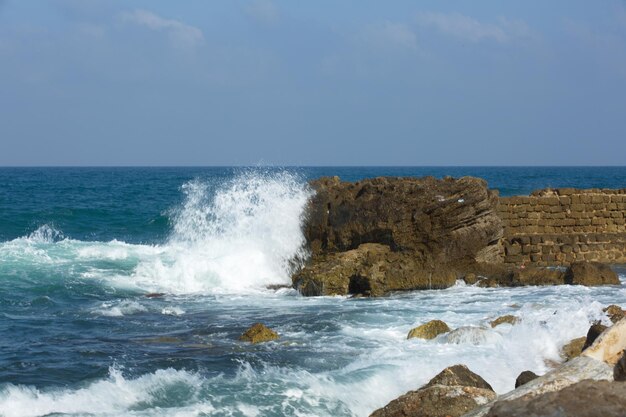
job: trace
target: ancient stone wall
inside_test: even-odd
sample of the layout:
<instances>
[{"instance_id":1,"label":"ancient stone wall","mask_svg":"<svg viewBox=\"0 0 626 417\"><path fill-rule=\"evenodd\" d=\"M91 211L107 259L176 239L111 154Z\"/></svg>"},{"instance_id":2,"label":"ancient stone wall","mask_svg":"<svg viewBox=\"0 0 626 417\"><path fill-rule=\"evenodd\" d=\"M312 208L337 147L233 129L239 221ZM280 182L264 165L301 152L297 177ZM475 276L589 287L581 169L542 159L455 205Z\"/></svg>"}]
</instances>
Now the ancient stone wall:
<instances>
[{"instance_id":1,"label":"ancient stone wall","mask_svg":"<svg viewBox=\"0 0 626 417\"><path fill-rule=\"evenodd\" d=\"M509 264L566 265L573 261L586 260L614 263L626 263L626 189L617 190L597 189L582 190L572 189L549 189L535 192L529 196L499 198L497 211L504 224L504 235L502 249L504 262Z\"/></svg>"}]
</instances>

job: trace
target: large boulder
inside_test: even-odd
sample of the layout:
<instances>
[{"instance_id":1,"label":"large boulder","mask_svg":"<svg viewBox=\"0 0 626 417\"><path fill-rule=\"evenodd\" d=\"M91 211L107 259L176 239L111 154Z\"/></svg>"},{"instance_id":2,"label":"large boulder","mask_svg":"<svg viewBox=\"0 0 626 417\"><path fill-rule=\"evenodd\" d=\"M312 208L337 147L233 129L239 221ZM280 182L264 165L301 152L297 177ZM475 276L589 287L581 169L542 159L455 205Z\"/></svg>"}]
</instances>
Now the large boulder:
<instances>
[{"instance_id":1,"label":"large boulder","mask_svg":"<svg viewBox=\"0 0 626 417\"><path fill-rule=\"evenodd\" d=\"M501 262L500 238L503 232L501 220L496 214L497 192L488 189L484 180L468 177L438 180L432 177L419 178L374 178L353 183L340 181L338 176L311 181L311 186L316 191L309 204L304 229L311 255L308 263L293 275L293 284L305 295L359 294L370 295L381 295L391 291L402 290L446 288L454 284L459 273L465 266L478 262Z\"/></svg>"},{"instance_id":2,"label":"large boulder","mask_svg":"<svg viewBox=\"0 0 626 417\"><path fill-rule=\"evenodd\" d=\"M572 263L565 272L565 284L590 286L607 285L619 285L620 283L618 276L610 267L602 263L585 261L581 261Z\"/></svg>"},{"instance_id":3,"label":"large boulder","mask_svg":"<svg viewBox=\"0 0 626 417\"><path fill-rule=\"evenodd\" d=\"M566 361L577 357L581 354L587 338L584 336L577 338L573 339L562 347L561 352L562 355Z\"/></svg>"},{"instance_id":4,"label":"large boulder","mask_svg":"<svg viewBox=\"0 0 626 417\"><path fill-rule=\"evenodd\" d=\"M388 245L370 243L360 245L356 248L348 251L317 256L309 265L293 275L293 284L302 294L308 296L331 295L356 295L379 296L392 291L397 291L423 289L443 289L454 285L456 281L456 274L451 269L425 269L422 262L410 253L392 251Z\"/></svg>"},{"instance_id":5,"label":"large boulder","mask_svg":"<svg viewBox=\"0 0 626 417\"><path fill-rule=\"evenodd\" d=\"M445 369L420 389L415 391L411 391L392 401L384 407L375 411L370 417L458 417L487 402L496 398L496 394L486 381L463 365L456 365Z\"/></svg>"},{"instance_id":6,"label":"large boulder","mask_svg":"<svg viewBox=\"0 0 626 417\"><path fill-rule=\"evenodd\" d=\"M490 384L477 374L473 372L466 366L461 364L457 364L450 367L446 368L434 377L424 386L422 388L430 387L435 385L456 386L466 386L480 388L494 391Z\"/></svg>"},{"instance_id":7,"label":"large boulder","mask_svg":"<svg viewBox=\"0 0 626 417\"><path fill-rule=\"evenodd\" d=\"M589 348L585 349L581 355L567 362L558 368L526 383L511 391L498 397L498 402L515 400L530 401L545 394L558 392L569 386L584 380L605 381L613 381L620 378L619 374L624 362L624 352L626 348L626 319L623 319L602 333ZM489 414L497 402L491 402L469 412L466 417L483 417L487 415L495 416L500 414ZM542 413L534 414L521 414L524 415L544 415L569 416L569 414L549 414ZM584 415L594 416L599 414L592 413ZM596 398L602 399L601 395ZM505 416L509 414L501 414Z\"/></svg>"},{"instance_id":8,"label":"large boulder","mask_svg":"<svg viewBox=\"0 0 626 417\"><path fill-rule=\"evenodd\" d=\"M526 370L520 373L516 379L515 384L515 388L517 388L539 377L538 375L531 371Z\"/></svg>"},{"instance_id":9,"label":"large boulder","mask_svg":"<svg viewBox=\"0 0 626 417\"><path fill-rule=\"evenodd\" d=\"M617 322L626 316L625 312L624 311L620 306L616 305L610 305L603 309L603 312L607 314L612 323L616 323Z\"/></svg>"},{"instance_id":10,"label":"large boulder","mask_svg":"<svg viewBox=\"0 0 626 417\"><path fill-rule=\"evenodd\" d=\"M440 320L432 320L430 321L410 330L407 336L407 339L416 338L426 339L428 340L433 339L440 334L450 332L449 326L444 322Z\"/></svg>"},{"instance_id":11,"label":"large boulder","mask_svg":"<svg viewBox=\"0 0 626 417\"><path fill-rule=\"evenodd\" d=\"M440 263L461 259L471 259L494 260L498 251L497 243L503 232L502 223L495 210L497 203L497 192L488 189L485 181L479 178L465 177L458 179L447 178L440 181L432 177L412 178L383 177L354 182L341 182L338 177L326 177L314 181L310 184L316 192L310 203L305 233L314 255L329 252L339 252L357 248L361 243L379 243L388 245L395 251L406 251L415 252Z\"/></svg>"},{"instance_id":12,"label":"large boulder","mask_svg":"<svg viewBox=\"0 0 626 417\"><path fill-rule=\"evenodd\" d=\"M506 315L499 317L494 320L490 322L490 327L494 328L502 324L509 324L513 325L519 322L519 318L513 315Z\"/></svg>"},{"instance_id":13,"label":"large boulder","mask_svg":"<svg viewBox=\"0 0 626 417\"><path fill-rule=\"evenodd\" d=\"M506 401L497 401L486 416L491 417L521 417L540 416L563 417L590 417L594 416L611 417L623 417L626 413L626 382L617 382L584 380L554 392L548 392L535 397L524 397Z\"/></svg>"}]
</instances>

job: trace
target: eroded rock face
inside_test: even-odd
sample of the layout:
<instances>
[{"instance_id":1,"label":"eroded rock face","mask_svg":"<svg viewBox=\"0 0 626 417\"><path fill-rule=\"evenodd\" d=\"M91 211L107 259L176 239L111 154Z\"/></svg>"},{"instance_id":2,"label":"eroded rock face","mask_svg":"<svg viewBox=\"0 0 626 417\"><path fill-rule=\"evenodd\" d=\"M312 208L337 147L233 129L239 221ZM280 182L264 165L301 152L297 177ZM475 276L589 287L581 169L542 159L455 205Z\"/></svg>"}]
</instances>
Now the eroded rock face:
<instances>
[{"instance_id":1,"label":"eroded rock face","mask_svg":"<svg viewBox=\"0 0 626 417\"><path fill-rule=\"evenodd\" d=\"M495 399L496 395L489 384L482 378L463 365L456 365L445 369L418 390L409 392L394 400L384 407L372 413L370 417L405 417L409 416L416 417L458 417L477 407Z\"/></svg>"},{"instance_id":2,"label":"eroded rock face","mask_svg":"<svg viewBox=\"0 0 626 417\"><path fill-rule=\"evenodd\" d=\"M559 391L545 393L531 398L527 397L518 398L510 401L497 401L486 416L490 417L519 417L540 416L563 417L588 417L592 416L613 417L623 417L626 413L626 382L616 382L585 380L569 386Z\"/></svg>"},{"instance_id":3,"label":"eroded rock face","mask_svg":"<svg viewBox=\"0 0 626 417\"><path fill-rule=\"evenodd\" d=\"M503 231L501 220L496 213L497 193L487 189L485 180L468 177L458 179L412 178L374 178L353 183L340 181L338 177L316 179L310 184L316 193L309 203L304 230L311 252L311 258L307 265L293 276L294 286L307 295L357 294L368 295L381 295L389 291L438 288L446 288L455 284L460 265L478 262L500 262L500 241Z\"/></svg>"},{"instance_id":4,"label":"eroded rock face","mask_svg":"<svg viewBox=\"0 0 626 417\"><path fill-rule=\"evenodd\" d=\"M423 263L411 253L403 252L393 252L390 247L382 244L369 243L361 245L355 249L337 253L316 256L309 265L293 275L294 286L304 295L308 296L331 295L354 295L379 296L391 291L396 291L422 289L443 289L454 285L456 281L456 274L450 269L425 269Z\"/></svg>"},{"instance_id":5,"label":"eroded rock face","mask_svg":"<svg viewBox=\"0 0 626 417\"><path fill-rule=\"evenodd\" d=\"M573 339L562 347L561 352L566 361L577 357L581 354L587 338L585 336Z\"/></svg>"},{"instance_id":6,"label":"eroded rock face","mask_svg":"<svg viewBox=\"0 0 626 417\"><path fill-rule=\"evenodd\" d=\"M256 323L248 329L240 336L240 340L252 343L260 343L279 339L279 335L274 331L268 328L261 323Z\"/></svg>"},{"instance_id":7,"label":"eroded rock face","mask_svg":"<svg viewBox=\"0 0 626 417\"><path fill-rule=\"evenodd\" d=\"M484 180L470 177L439 180L432 177L418 178L378 178L365 180L354 183L340 181L338 177L316 179L311 184L316 193L311 202L305 233L314 254L344 251L357 248L361 243L379 243L388 245L392 250L415 252L436 262L448 262L452 259L492 260L489 254L496 246L498 240L502 235L502 223L496 213L497 193L488 189Z\"/></svg>"},{"instance_id":8,"label":"eroded rock face","mask_svg":"<svg viewBox=\"0 0 626 417\"><path fill-rule=\"evenodd\" d=\"M565 273L565 284L590 286L607 285L619 285L620 283L618 276L608 265L596 262L581 261L572 263Z\"/></svg>"},{"instance_id":9,"label":"eroded rock face","mask_svg":"<svg viewBox=\"0 0 626 417\"><path fill-rule=\"evenodd\" d=\"M626 316L625 312L624 311L620 306L616 305L610 305L603 309L603 310L607 315L613 324L617 322Z\"/></svg>"}]
</instances>

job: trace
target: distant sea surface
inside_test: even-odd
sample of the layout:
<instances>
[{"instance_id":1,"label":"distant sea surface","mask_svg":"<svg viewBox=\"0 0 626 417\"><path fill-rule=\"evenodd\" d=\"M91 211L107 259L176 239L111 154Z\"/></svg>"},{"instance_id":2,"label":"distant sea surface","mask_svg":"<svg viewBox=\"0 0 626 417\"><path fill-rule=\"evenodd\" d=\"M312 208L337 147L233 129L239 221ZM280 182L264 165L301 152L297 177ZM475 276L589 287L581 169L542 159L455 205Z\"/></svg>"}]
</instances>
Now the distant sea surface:
<instances>
[{"instance_id":1,"label":"distant sea surface","mask_svg":"<svg viewBox=\"0 0 626 417\"><path fill-rule=\"evenodd\" d=\"M545 187L626 188L626 167L301 167L297 168L0 168L0 417L66 415L77 416L365 416L406 391L417 388L446 366L463 362L486 379L499 393L512 389L516 375L527 368L538 373L547 372L546 360L559 360L559 348L572 338L584 335L590 319L606 320L601 307L611 303L626 305L626 291L621 287L477 288L460 284L447 290L410 292L377 299L350 299L342 297L303 298L291 289L267 290L269 284L288 284L293 261L307 255L301 230L305 205L311 194L307 180L336 175L349 182L377 176L479 176L503 196L524 195ZM453 339L405 340L410 328L435 317L463 330ZM259 320L280 332L280 341L251 346L236 340L245 329ZM489 320L503 314L515 314L523 319L520 325L481 329ZM155 298L145 297L149 293L164 294Z\"/></svg>"}]
</instances>

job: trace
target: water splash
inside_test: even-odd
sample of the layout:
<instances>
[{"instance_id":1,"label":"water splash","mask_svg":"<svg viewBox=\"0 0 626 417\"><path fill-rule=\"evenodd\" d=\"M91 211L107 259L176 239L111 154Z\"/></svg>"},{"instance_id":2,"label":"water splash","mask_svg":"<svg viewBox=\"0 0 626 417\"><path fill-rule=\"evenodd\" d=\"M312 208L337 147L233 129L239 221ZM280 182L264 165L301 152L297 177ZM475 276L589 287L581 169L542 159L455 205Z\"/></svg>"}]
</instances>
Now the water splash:
<instances>
[{"instance_id":1,"label":"water splash","mask_svg":"<svg viewBox=\"0 0 626 417\"><path fill-rule=\"evenodd\" d=\"M196 180L183 185L185 200L179 209L174 212L172 234L167 244L163 246L156 257L139 263L132 278L141 286L156 290L177 293L194 293L212 291L241 291L253 289L261 289L270 284L289 284L292 268L305 257L305 239L301 229L305 206L311 194L307 186L292 173L265 174L256 172L247 172L220 186L213 193L209 183Z\"/></svg>"}]
</instances>

